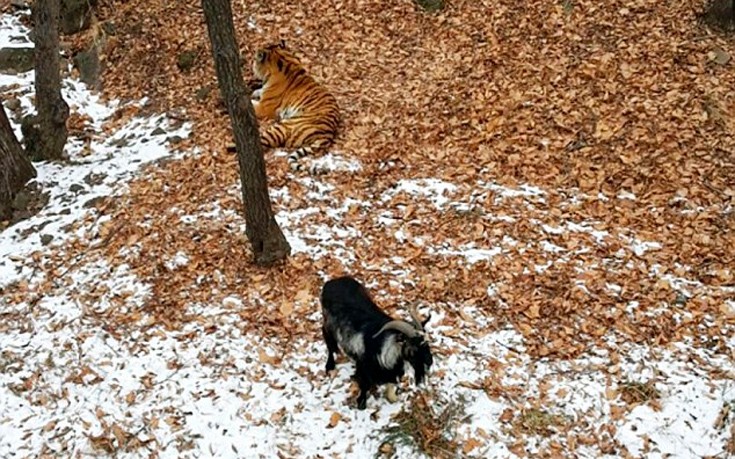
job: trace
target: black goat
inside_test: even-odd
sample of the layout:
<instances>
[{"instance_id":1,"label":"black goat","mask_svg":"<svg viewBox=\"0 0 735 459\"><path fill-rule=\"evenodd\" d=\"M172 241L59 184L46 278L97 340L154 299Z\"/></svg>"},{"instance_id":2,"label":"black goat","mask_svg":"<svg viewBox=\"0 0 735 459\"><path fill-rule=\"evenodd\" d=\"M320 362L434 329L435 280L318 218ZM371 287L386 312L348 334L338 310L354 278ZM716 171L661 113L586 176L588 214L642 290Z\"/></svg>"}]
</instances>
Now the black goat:
<instances>
[{"instance_id":1,"label":"black goat","mask_svg":"<svg viewBox=\"0 0 735 459\"><path fill-rule=\"evenodd\" d=\"M335 368L334 354L342 351L355 361L356 371L355 375L360 391L357 401L358 409L365 409L368 391L377 385L390 384L387 398L395 400L394 386L404 374L404 362L408 362L414 370L416 384L421 384L434 361L423 328L429 318L421 322L413 308L409 310L414 324L401 320L395 320L381 310L371 298L364 286L351 277L341 277L327 281L322 289L321 298L323 317L322 332L329 352L325 370L329 372Z\"/></svg>"}]
</instances>

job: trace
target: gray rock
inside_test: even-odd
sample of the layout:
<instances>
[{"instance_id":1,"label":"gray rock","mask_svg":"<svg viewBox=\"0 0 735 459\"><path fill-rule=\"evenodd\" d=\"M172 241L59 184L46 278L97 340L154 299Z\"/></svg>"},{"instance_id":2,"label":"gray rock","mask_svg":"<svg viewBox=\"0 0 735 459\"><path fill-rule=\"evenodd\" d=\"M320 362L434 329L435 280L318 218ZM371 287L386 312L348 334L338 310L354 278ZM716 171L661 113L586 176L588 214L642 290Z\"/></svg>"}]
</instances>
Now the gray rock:
<instances>
[{"instance_id":1,"label":"gray rock","mask_svg":"<svg viewBox=\"0 0 735 459\"><path fill-rule=\"evenodd\" d=\"M6 108L11 111L14 112L18 111L21 107L21 100L15 97L12 97L6 101Z\"/></svg>"},{"instance_id":2,"label":"gray rock","mask_svg":"<svg viewBox=\"0 0 735 459\"><path fill-rule=\"evenodd\" d=\"M90 186L96 186L101 184L108 175L104 173L99 173L91 172L84 177L84 182Z\"/></svg>"},{"instance_id":3,"label":"gray rock","mask_svg":"<svg viewBox=\"0 0 735 459\"><path fill-rule=\"evenodd\" d=\"M97 3L96 0L62 0L61 5L60 26L63 33L67 35L73 34L85 30L90 26L93 13L92 8Z\"/></svg>"},{"instance_id":4,"label":"gray rock","mask_svg":"<svg viewBox=\"0 0 735 459\"><path fill-rule=\"evenodd\" d=\"M104 203L105 203L107 198L103 196L98 196L87 201L81 206L84 208L97 208L97 209L101 208Z\"/></svg>"},{"instance_id":5,"label":"gray rock","mask_svg":"<svg viewBox=\"0 0 735 459\"><path fill-rule=\"evenodd\" d=\"M4 48L0 49L0 73L22 73L30 71L34 68L34 49L31 47L19 47L17 48Z\"/></svg>"},{"instance_id":6,"label":"gray rock","mask_svg":"<svg viewBox=\"0 0 735 459\"><path fill-rule=\"evenodd\" d=\"M78 184L74 183L76 184L72 184L69 188L69 191L74 193L78 193L85 190L85 187L82 185Z\"/></svg>"},{"instance_id":7,"label":"gray rock","mask_svg":"<svg viewBox=\"0 0 735 459\"><path fill-rule=\"evenodd\" d=\"M40 236L40 240L42 244L42 245L46 246L47 245L54 239L53 235L47 234L43 234Z\"/></svg>"},{"instance_id":8,"label":"gray rock","mask_svg":"<svg viewBox=\"0 0 735 459\"><path fill-rule=\"evenodd\" d=\"M81 81L88 85L91 88L101 90L100 79L102 68L97 46L92 44L89 49L80 52L75 55L73 60L75 66L79 71Z\"/></svg>"},{"instance_id":9,"label":"gray rock","mask_svg":"<svg viewBox=\"0 0 735 459\"><path fill-rule=\"evenodd\" d=\"M158 127L152 131L151 134L153 136L157 136L166 134L166 131L160 127Z\"/></svg>"},{"instance_id":10,"label":"gray rock","mask_svg":"<svg viewBox=\"0 0 735 459\"><path fill-rule=\"evenodd\" d=\"M122 138L118 138L108 141L108 145L119 148L127 147L130 143L127 137L120 137Z\"/></svg>"},{"instance_id":11,"label":"gray rock","mask_svg":"<svg viewBox=\"0 0 735 459\"><path fill-rule=\"evenodd\" d=\"M17 9L21 10L25 10L30 9L30 5L28 1L24 0L10 0L10 5Z\"/></svg>"},{"instance_id":12,"label":"gray rock","mask_svg":"<svg viewBox=\"0 0 735 459\"><path fill-rule=\"evenodd\" d=\"M16 195L13 201L12 206L13 210L18 211L22 211L26 210L30 202L30 198L31 198L30 194L25 191L19 191Z\"/></svg>"},{"instance_id":13,"label":"gray rock","mask_svg":"<svg viewBox=\"0 0 735 459\"><path fill-rule=\"evenodd\" d=\"M115 23L110 20L109 20L102 23L101 26L105 34L112 36L116 35L117 33L117 28Z\"/></svg>"},{"instance_id":14,"label":"gray rock","mask_svg":"<svg viewBox=\"0 0 735 459\"><path fill-rule=\"evenodd\" d=\"M21 121L21 133L22 131L24 149L26 153L31 161L41 161L44 159L39 153L41 138L42 135L40 127L38 123L38 117L34 114L30 114L23 117Z\"/></svg>"}]
</instances>

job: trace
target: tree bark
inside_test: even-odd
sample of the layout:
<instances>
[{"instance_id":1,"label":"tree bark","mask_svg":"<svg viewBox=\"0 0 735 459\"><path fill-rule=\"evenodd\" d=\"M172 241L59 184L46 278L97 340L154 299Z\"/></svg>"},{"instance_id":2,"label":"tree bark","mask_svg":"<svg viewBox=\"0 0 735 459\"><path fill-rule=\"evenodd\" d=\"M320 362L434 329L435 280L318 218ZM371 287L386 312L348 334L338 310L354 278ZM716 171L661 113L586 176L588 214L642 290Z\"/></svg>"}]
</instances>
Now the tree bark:
<instances>
[{"instance_id":1,"label":"tree bark","mask_svg":"<svg viewBox=\"0 0 735 459\"><path fill-rule=\"evenodd\" d=\"M24 153L20 144L15 135L5 112L4 108L0 103L0 221L9 217L12 210L13 201L16 195L30 179L36 177L36 171L29 160Z\"/></svg>"},{"instance_id":2,"label":"tree bark","mask_svg":"<svg viewBox=\"0 0 735 459\"><path fill-rule=\"evenodd\" d=\"M202 0L220 91L229 113L237 151L246 222L246 233L252 247L256 263L262 265L268 265L285 258L290 254L291 248L274 218L268 193L266 173L257 120L250 99L251 94L245 87L241 70L241 64L236 40L230 0Z\"/></svg>"},{"instance_id":3,"label":"tree bark","mask_svg":"<svg viewBox=\"0 0 735 459\"><path fill-rule=\"evenodd\" d=\"M58 22L60 10L60 0L36 0L33 5L33 12L35 39L35 82L37 115L25 119L22 126L27 154L34 160L56 160L62 158L67 138L66 122L69 116L69 107L62 97L61 92Z\"/></svg>"}]
</instances>

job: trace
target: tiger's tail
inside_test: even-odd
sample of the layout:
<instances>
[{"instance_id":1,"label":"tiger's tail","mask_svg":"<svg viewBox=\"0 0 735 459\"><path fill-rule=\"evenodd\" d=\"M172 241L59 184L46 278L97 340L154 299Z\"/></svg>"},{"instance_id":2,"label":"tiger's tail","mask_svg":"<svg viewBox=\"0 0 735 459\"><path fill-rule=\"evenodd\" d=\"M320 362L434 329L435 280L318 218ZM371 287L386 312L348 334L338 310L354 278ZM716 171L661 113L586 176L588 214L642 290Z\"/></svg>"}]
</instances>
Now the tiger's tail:
<instances>
[{"instance_id":1,"label":"tiger's tail","mask_svg":"<svg viewBox=\"0 0 735 459\"><path fill-rule=\"evenodd\" d=\"M294 171L300 171L304 169L303 164L299 160L314 153L314 148L310 147L300 147L293 151L287 156L287 160L291 169Z\"/></svg>"},{"instance_id":2,"label":"tiger's tail","mask_svg":"<svg viewBox=\"0 0 735 459\"><path fill-rule=\"evenodd\" d=\"M300 171L304 170L304 166L299 160L307 156L326 151L333 142L332 139L326 138L321 138L316 140L310 145L297 148L289 154L287 158L290 168L294 171ZM315 174L324 172L318 168L313 166L310 170L310 173Z\"/></svg>"}]
</instances>

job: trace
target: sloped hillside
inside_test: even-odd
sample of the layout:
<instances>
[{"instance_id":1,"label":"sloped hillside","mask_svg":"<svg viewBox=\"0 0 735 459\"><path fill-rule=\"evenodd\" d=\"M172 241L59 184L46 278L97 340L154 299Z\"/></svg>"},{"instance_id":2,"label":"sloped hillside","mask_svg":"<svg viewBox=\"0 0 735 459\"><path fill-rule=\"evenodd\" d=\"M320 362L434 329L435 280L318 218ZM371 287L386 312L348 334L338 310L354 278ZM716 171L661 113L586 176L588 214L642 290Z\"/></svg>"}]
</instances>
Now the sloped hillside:
<instances>
[{"instance_id":1,"label":"sloped hillside","mask_svg":"<svg viewBox=\"0 0 735 459\"><path fill-rule=\"evenodd\" d=\"M304 160L322 166L324 174L291 173L282 151L266 153L273 204L294 253L286 263L269 269L252 266L245 236L235 158L223 151L232 138L221 106L199 2L101 1L99 18L106 26L105 96L124 101L105 129L112 135L134 114L160 113L191 124L191 135L176 145L177 159L148 167L114 196L76 220L73 237L12 261L23 277L5 279L6 309L15 315L6 333L9 401L0 412L0 452L147 455L162 457L371 457L377 455L452 457L722 457L733 453L735 266L735 41L700 24L704 3L680 1L453 1L441 12L428 14L406 1L232 2L245 64L259 46L284 38L312 73L335 93L344 112L344 130L329 154ZM332 378L324 374L326 351L321 341L318 292L325 279L345 272L359 276L393 315L404 315L406 303L435 314L429 324L437 358L427 391L416 391L406 382L397 405L373 396L365 413L354 410L347 361ZM187 50L197 55L191 68L180 70L176 59ZM126 103L149 97L144 109Z\"/></svg>"}]
</instances>

